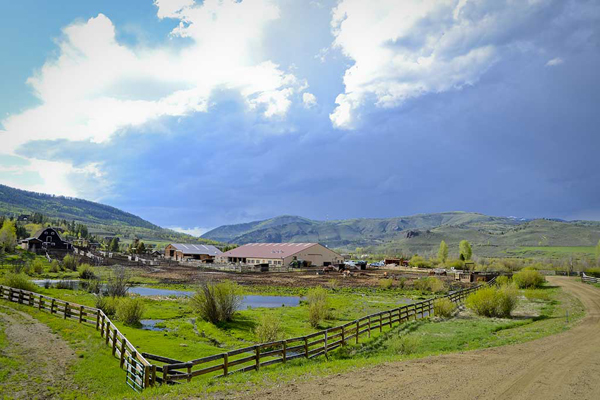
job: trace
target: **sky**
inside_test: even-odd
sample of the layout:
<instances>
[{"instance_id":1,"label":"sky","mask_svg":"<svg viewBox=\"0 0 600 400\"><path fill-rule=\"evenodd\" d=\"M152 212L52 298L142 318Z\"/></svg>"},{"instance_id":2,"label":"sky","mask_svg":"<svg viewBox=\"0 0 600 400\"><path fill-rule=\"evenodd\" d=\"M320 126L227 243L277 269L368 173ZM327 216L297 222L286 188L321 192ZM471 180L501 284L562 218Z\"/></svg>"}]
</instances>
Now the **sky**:
<instances>
[{"instance_id":1,"label":"sky","mask_svg":"<svg viewBox=\"0 0 600 400\"><path fill-rule=\"evenodd\" d=\"M0 183L28 190L84 198L118 207L161 225L197 235L217 226L290 214L321 220L397 216L457 210L507 216L600 220L600 2L589 0L140 0L40 1L0 2Z\"/></svg>"}]
</instances>

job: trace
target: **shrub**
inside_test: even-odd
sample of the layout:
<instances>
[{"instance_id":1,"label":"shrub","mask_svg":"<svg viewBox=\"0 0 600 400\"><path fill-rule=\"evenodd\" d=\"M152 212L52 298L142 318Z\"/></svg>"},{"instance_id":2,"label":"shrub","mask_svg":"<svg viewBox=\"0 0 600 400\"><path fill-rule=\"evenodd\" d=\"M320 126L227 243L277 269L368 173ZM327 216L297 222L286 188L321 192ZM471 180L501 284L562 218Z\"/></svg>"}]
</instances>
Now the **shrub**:
<instances>
[{"instance_id":1,"label":"shrub","mask_svg":"<svg viewBox=\"0 0 600 400\"><path fill-rule=\"evenodd\" d=\"M59 280L61 281L57 282L56 287L58 289L65 289L74 290L75 288L76 282L65 280Z\"/></svg>"},{"instance_id":2,"label":"shrub","mask_svg":"<svg viewBox=\"0 0 600 400\"><path fill-rule=\"evenodd\" d=\"M512 310L516 307L517 301L517 293L515 289L509 286L505 286L501 288L490 287L481 289L469 296L466 301L466 306L478 315L488 317L496 317L505 318L510 317Z\"/></svg>"},{"instance_id":3,"label":"shrub","mask_svg":"<svg viewBox=\"0 0 600 400\"><path fill-rule=\"evenodd\" d=\"M408 278L402 277L397 280L399 288L402 289L404 289L406 285L407 279Z\"/></svg>"},{"instance_id":4,"label":"shrub","mask_svg":"<svg viewBox=\"0 0 600 400\"><path fill-rule=\"evenodd\" d=\"M506 276L502 275L504 276L499 276L497 277L495 282L500 286L508 285L510 282L510 278L507 276Z\"/></svg>"},{"instance_id":5,"label":"shrub","mask_svg":"<svg viewBox=\"0 0 600 400\"><path fill-rule=\"evenodd\" d=\"M321 322L329 317L329 308L328 295L326 290L320 287L309 290L307 297L308 298L309 310L309 322L312 327L318 327Z\"/></svg>"},{"instance_id":6,"label":"shrub","mask_svg":"<svg viewBox=\"0 0 600 400\"><path fill-rule=\"evenodd\" d=\"M388 340L387 347L390 352L397 354L409 355L415 353L419 347L420 341L418 337L407 335L402 336L398 336L391 338L393 339Z\"/></svg>"},{"instance_id":7,"label":"shrub","mask_svg":"<svg viewBox=\"0 0 600 400\"><path fill-rule=\"evenodd\" d=\"M513 281L518 287L522 289L527 288L536 288L541 286L545 282L545 278L537 270L526 268L513 275Z\"/></svg>"},{"instance_id":8,"label":"shrub","mask_svg":"<svg viewBox=\"0 0 600 400\"><path fill-rule=\"evenodd\" d=\"M95 303L95 307L103 311L107 316L111 317L115 315L117 307L117 303L116 299L105 296L98 294L100 295L96 295Z\"/></svg>"},{"instance_id":9,"label":"shrub","mask_svg":"<svg viewBox=\"0 0 600 400\"><path fill-rule=\"evenodd\" d=\"M131 284L130 274L125 267L121 266L116 266L111 272L108 278L106 287L107 289L107 294L112 297L123 297L127 296L127 292Z\"/></svg>"},{"instance_id":10,"label":"shrub","mask_svg":"<svg viewBox=\"0 0 600 400\"><path fill-rule=\"evenodd\" d=\"M417 255L415 255L409 260L409 265L413 267L424 268L430 268L432 267L432 263L426 260L422 257Z\"/></svg>"},{"instance_id":11,"label":"shrub","mask_svg":"<svg viewBox=\"0 0 600 400\"><path fill-rule=\"evenodd\" d=\"M259 343L267 343L275 341L281 338L283 332L280 320L279 318L272 314L264 314L261 318L258 325L255 329L255 333Z\"/></svg>"},{"instance_id":12,"label":"shrub","mask_svg":"<svg viewBox=\"0 0 600 400\"><path fill-rule=\"evenodd\" d=\"M59 267L59 263L57 260L53 260L50 265L50 272L55 273L59 272L60 266Z\"/></svg>"},{"instance_id":13,"label":"shrub","mask_svg":"<svg viewBox=\"0 0 600 400\"><path fill-rule=\"evenodd\" d=\"M117 308L117 319L121 321L126 325L133 326L140 326L140 321L142 318L144 311L144 305L141 299L137 298L126 298L119 301Z\"/></svg>"},{"instance_id":14,"label":"shrub","mask_svg":"<svg viewBox=\"0 0 600 400\"><path fill-rule=\"evenodd\" d=\"M457 305L447 298L441 298L435 300L433 304L434 311L434 315L440 317L447 318L451 317L456 309Z\"/></svg>"},{"instance_id":15,"label":"shrub","mask_svg":"<svg viewBox=\"0 0 600 400\"><path fill-rule=\"evenodd\" d=\"M99 279L96 278L87 280L86 285L86 289L88 293L98 294L101 292L102 286L102 285Z\"/></svg>"},{"instance_id":16,"label":"shrub","mask_svg":"<svg viewBox=\"0 0 600 400\"><path fill-rule=\"evenodd\" d=\"M380 279L379 282L378 282L381 289L387 290L391 288L393 283L391 279Z\"/></svg>"},{"instance_id":17,"label":"shrub","mask_svg":"<svg viewBox=\"0 0 600 400\"><path fill-rule=\"evenodd\" d=\"M17 274L15 273L7 273L2 280L2 284L16 289L20 289L28 291L37 292L37 286L29 280L28 276L22 273Z\"/></svg>"},{"instance_id":18,"label":"shrub","mask_svg":"<svg viewBox=\"0 0 600 400\"><path fill-rule=\"evenodd\" d=\"M449 268L453 268L461 270L464 269L464 263L462 260L456 259L458 260L447 261L445 265Z\"/></svg>"},{"instance_id":19,"label":"shrub","mask_svg":"<svg viewBox=\"0 0 600 400\"><path fill-rule=\"evenodd\" d=\"M586 275L587 275L600 278L600 268L590 268L585 271Z\"/></svg>"},{"instance_id":20,"label":"shrub","mask_svg":"<svg viewBox=\"0 0 600 400\"><path fill-rule=\"evenodd\" d=\"M31 268L34 273L38 275L43 273L44 267L44 262L42 259L36 258L31 262Z\"/></svg>"},{"instance_id":21,"label":"shrub","mask_svg":"<svg viewBox=\"0 0 600 400\"><path fill-rule=\"evenodd\" d=\"M63 259L63 267L68 270L77 271L78 261L75 257L70 255L66 255Z\"/></svg>"},{"instance_id":22,"label":"shrub","mask_svg":"<svg viewBox=\"0 0 600 400\"><path fill-rule=\"evenodd\" d=\"M82 279L88 280L92 279L96 279L96 276L92 268L89 264L81 264L79 267L79 278Z\"/></svg>"},{"instance_id":23,"label":"shrub","mask_svg":"<svg viewBox=\"0 0 600 400\"><path fill-rule=\"evenodd\" d=\"M209 283L205 283L197 290L195 294L190 300L192 308L205 320L216 323L232 320L235 313L241 305L243 298L240 288L236 283L229 281L225 281L217 284Z\"/></svg>"},{"instance_id":24,"label":"shrub","mask_svg":"<svg viewBox=\"0 0 600 400\"><path fill-rule=\"evenodd\" d=\"M429 291L433 293L437 293L444 290L444 283L438 278L432 277L423 278L419 279L414 282L414 289L424 291Z\"/></svg>"},{"instance_id":25,"label":"shrub","mask_svg":"<svg viewBox=\"0 0 600 400\"><path fill-rule=\"evenodd\" d=\"M516 308L518 300L518 295L517 291L514 287L508 286L504 286L496 290L496 315L502 318L508 318L511 316L511 312Z\"/></svg>"}]
</instances>

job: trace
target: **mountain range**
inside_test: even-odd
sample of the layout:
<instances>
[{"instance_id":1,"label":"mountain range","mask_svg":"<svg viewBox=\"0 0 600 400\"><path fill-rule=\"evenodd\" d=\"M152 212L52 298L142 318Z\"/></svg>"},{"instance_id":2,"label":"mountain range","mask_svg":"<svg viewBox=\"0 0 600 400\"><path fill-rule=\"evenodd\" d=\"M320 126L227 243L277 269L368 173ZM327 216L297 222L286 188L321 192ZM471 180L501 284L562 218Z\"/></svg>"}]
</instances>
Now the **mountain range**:
<instances>
[{"instance_id":1,"label":"mountain range","mask_svg":"<svg viewBox=\"0 0 600 400\"><path fill-rule=\"evenodd\" d=\"M417 253L421 254L435 252L441 240L445 240L453 251L458 253L458 244L462 239L469 240L479 254L485 256L496 256L519 255L518 249L529 249L542 255L551 250L555 252L557 247L574 247L573 251L579 251L590 254L600 238L600 222L588 221L566 221L555 219L532 219L509 217L497 217L468 212L445 212L390 218L371 218L325 221L318 221L296 216L281 216L269 219L241 224L222 226L206 233L201 237L222 242L242 244L254 242L318 242L341 251L354 251L358 248L366 253L410 254Z\"/></svg>"}]
</instances>

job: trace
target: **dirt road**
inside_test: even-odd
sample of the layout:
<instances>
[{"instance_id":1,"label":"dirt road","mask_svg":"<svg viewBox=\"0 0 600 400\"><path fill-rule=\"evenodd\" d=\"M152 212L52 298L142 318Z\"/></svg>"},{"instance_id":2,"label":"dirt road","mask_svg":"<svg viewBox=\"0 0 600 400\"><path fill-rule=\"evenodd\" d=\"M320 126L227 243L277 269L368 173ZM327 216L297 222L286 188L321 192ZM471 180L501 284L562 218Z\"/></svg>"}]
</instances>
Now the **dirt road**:
<instances>
[{"instance_id":1,"label":"dirt road","mask_svg":"<svg viewBox=\"0 0 600 400\"><path fill-rule=\"evenodd\" d=\"M5 306L0 306L0 327L6 336L6 347L0 349L0 362L3 358L11 361L0 364L0 397L20 399L40 399L61 397L65 389L73 386L68 374L68 366L75 358L74 352L64 340L52 332L50 328L32 317L28 314Z\"/></svg>"},{"instance_id":2,"label":"dirt road","mask_svg":"<svg viewBox=\"0 0 600 400\"><path fill-rule=\"evenodd\" d=\"M550 282L577 296L583 303L587 311L586 316L577 326L566 332L522 344L381 365L352 372L304 382L289 384L259 393L254 393L248 398L297 400L322 398L327 399L447 399L451 400L478 399L600 399L600 289L567 278L551 277Z\"/></svg>"}]
</instances>

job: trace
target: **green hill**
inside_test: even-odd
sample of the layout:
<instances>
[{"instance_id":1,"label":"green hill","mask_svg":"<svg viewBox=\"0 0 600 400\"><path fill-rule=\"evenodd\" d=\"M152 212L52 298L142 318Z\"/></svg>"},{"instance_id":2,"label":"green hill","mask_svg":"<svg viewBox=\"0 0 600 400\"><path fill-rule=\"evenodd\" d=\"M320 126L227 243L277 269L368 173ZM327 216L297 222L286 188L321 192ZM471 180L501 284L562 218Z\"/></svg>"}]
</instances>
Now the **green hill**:
<instances>
[{"instance_id":1,"label":"green hill","mask_svg":"<svg viewBox=\"0 0 600 400\"><path fill-rule=\"evenodd\" d=\"M343 251L353 251L358 247L363 248L365 252L380 253L426 254L436 250L441 240L445 240L451 248L457 252L459 242L464 239L469 240L480 256L496 256L527 255L542 256L555 247L582 247L582 253L589 253L589 246L595 246L600 238L600 223L591 221L567 221L540 219L532 220L489 216L477 213L456 212L425 214L403 217L371 219L359 219L328 221L318 221L292 216L284 216L262 221L220 227L205 234L204 238L239 244L254 242L318 242ZM529 254L521 248L538 247L543 249Z\"/></svg>"},{"instance_id":2,"label":"green hill","mask_svg":"<svg viewBox=\"0 0 600 400\"><path fill-rule=\"evenodd\" d=\"M148 241L164 242L173 241L180 241L194 243L214 242L162 228L137 216L110 206L81 199L37 193L13 188L0 184L0 215L16 216L22 214L40 213L50 218L78 222L88 226L91 233L99 235L118 235L125 239L132 239L136 237Z\"/></svg>"}]
</instances>

